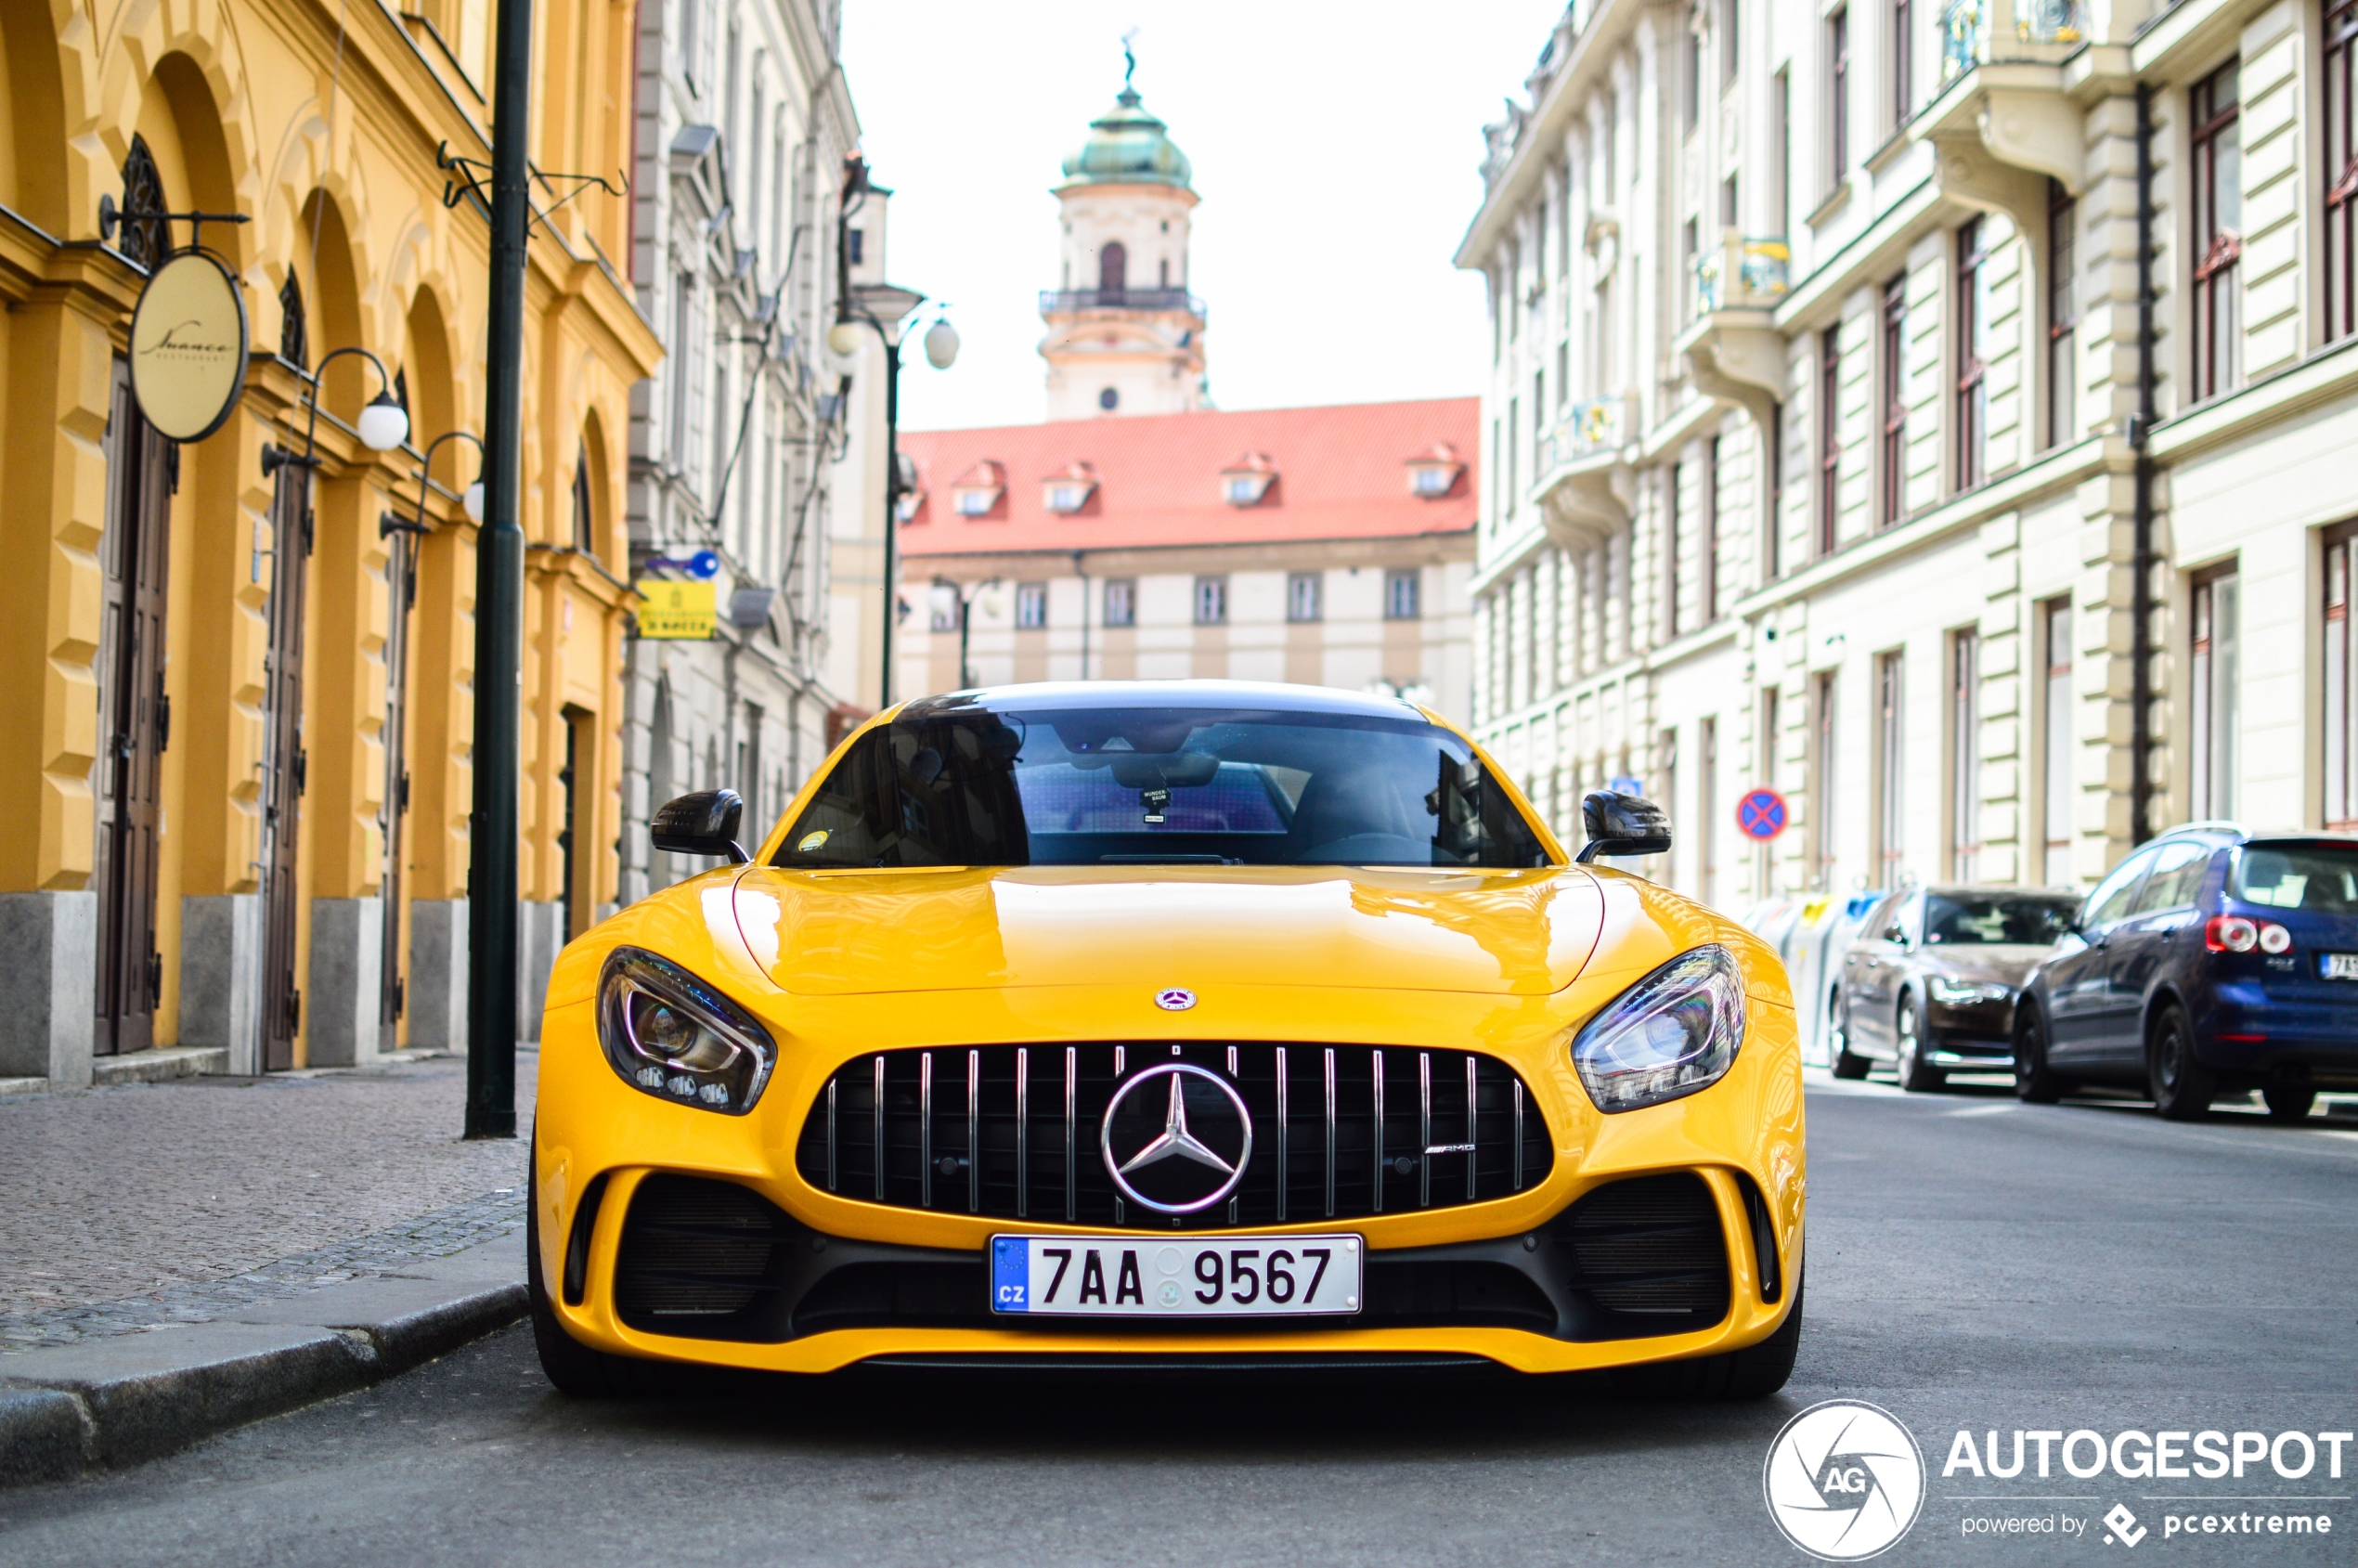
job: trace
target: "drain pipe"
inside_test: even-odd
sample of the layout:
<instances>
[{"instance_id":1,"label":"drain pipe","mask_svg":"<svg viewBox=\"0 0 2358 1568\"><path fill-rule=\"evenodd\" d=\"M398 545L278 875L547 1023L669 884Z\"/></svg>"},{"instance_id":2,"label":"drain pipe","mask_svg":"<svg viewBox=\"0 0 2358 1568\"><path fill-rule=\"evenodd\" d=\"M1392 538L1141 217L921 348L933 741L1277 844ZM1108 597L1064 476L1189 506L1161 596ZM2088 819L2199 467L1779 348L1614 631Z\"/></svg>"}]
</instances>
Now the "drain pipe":
<instances>
[{"instance_id":1,"label":"drain pipe","mask_svg":"<svg viewBox=\"0 0 2358 1568\"><path fill-rule=\"evenodd\" d=\"M2153 190L2154 186L2152 87L2141 82L2136 96L2138 403L2130 425L2133 455L2133 571L2131 592L2131 839L2133 847L2151 837L2152 786L2150 778L2151 722L2152 593L2155 467L2149 442L2156 419L2157 371L2154 341L2155 322Z\"/></svg>"}]
</instances>

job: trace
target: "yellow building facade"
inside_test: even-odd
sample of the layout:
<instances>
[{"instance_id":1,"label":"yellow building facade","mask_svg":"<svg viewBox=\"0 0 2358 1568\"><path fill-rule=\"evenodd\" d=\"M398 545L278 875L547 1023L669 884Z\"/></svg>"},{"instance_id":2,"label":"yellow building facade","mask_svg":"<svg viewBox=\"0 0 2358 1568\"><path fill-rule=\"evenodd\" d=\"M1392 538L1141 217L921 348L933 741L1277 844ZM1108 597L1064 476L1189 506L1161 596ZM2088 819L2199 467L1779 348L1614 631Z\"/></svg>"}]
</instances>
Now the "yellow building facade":
<instances>
[{"instance_id":1,"label":"yellow building facade","mask_svg":"<svg viewBox=\"0 0 2358 1568\"><path fill-rule=\"evenodd\" d=\"M420 536L386 532L385 521L417 519L421 454L443 432L482 430L488 227L463 169L439 166L436 154L488 162L491 7L480 0L421 0L416 8L265 0L0 0L0 956L19 1001L0 1020L0 1077L71 1083L162 1072L321 1065L463 1040L475 560L460 495L479 463L464 440L439 447ZM527 291L523 522L526 537L521 887L577 931L615 897L623 627L631 608L623 524L630 390L660 355L628 292L628 200L553 171L618 175L630 163L633 6L549 0L536 19L533 161L538 170ZM101 198L120 211L239 214L201 233L241 287L252 344L242 395L217 433L178 447L146 428L123 370L133 306L161 251L191 242L188 222L101 224ZM411 417L408 444L380 454L356 440L356 419L381 382L365 357L343 356L318 379L317 465L265 465L266 448L304 451L313 369L345 346L375 355Z\"/></svg>"}]
</instances>

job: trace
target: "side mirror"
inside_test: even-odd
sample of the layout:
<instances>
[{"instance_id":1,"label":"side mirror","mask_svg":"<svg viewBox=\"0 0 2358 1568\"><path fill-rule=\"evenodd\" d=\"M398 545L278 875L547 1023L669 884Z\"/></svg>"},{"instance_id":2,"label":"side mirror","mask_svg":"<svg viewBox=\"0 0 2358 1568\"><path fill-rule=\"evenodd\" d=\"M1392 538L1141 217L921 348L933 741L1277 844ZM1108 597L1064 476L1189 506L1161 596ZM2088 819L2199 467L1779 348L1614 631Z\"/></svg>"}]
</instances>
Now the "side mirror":
<instances>
[{"instance_id":1,"label":"side mirror","mask_svg":"<svg viewBox=\"0 0 2358 1568\"><path fill-rule=\"evenodd\" d=\"M1600 856L1631 857L1667 852L1672 847L1668 816L1658 805L1641 797L1609 791L1595 791L1585 795L1582 805L1583 824L1588 840L1574 858L1584 864Z\"/></svg>"},{"instance_id":2,"label":"side mirror","mask_svg":"<svg viewBox=\"0 0 2358 1568\"><path fill-rule=\"evenodd\" d=\"M726 788L686 795L667 802L654 814L650 823L652 841L656 849L696 856L725 858L732 863L747 863L750 857L736 840L745 806L739 794Z\"/></svg>"}]
</instances>

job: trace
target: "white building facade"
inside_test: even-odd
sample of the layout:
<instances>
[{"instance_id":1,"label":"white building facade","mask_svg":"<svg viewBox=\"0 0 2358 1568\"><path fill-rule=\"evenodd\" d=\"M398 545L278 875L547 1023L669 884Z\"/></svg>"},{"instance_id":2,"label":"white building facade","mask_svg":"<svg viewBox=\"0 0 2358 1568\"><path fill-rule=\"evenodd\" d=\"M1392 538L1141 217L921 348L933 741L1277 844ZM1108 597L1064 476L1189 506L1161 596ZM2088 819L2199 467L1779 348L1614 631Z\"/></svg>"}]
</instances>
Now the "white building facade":
<instances>
[{"instance_id":1,"label":"white building facade","mask_svg":"<svg viewBox=\"0 0 2358 1568\"><path fill-rule=\"evenodd\" d=\"M2352 262L2358 166L2349 111L2358 9L2336 0L1704 0L1692 6L1582 0L1565 12L1517 110L1489 131L1485 200L1457 257L1491 279L1493 377L1485 396L1474 666L1477 732L1566 831L1584 790L1635 776L1681 826L1665 878L1730 908L1777 893L1946 879L2087 885L2145 836L2195 817L2326 827L2358 820L2349 606L2358 404ZM1790 826L1765 847L1738 836L1735 801L1762 785L1787 797Z\"/></svg>"},{"instance_id":2,"label":"white building facade","mask_svg":"<svg viewBox=\"0 0 2358 1568\"><path fill-rule=\"evenodd\" d=\"M703 867L650 850L643 825L654 806L687 790L731 786L747 800L746 833L758 833L826 753L847 713L875 699L877 657L859 658L881 615L882 352L843 361L826 346L839 287L837 227L860 128L837 58L839 7L833 0L666 0L641 11L632 272L642 313L664 340L666 361L634 394L628 519L634 577L684 577L699 551L718 556L718 622L711 641L628 641L622 894L626 902ZM882 268L884 191L854 192L848 237L855 279Z\"/></svg>"}]
</instances>

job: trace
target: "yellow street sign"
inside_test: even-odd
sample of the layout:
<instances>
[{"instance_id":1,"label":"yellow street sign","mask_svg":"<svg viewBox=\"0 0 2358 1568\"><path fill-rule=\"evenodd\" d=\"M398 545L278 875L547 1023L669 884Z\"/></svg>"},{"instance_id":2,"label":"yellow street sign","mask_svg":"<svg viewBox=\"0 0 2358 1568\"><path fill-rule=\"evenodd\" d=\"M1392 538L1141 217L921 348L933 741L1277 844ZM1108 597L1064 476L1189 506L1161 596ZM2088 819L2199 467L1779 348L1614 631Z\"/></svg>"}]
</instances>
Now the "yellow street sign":
<instances>
[{"instance_id":1,"label":"yellow street sign","mask_svg":"<svg viewBox=\"0 0 2358 1568\"><path fill-rule=\"evenodd\" d=\"M641 578L633 586L643 601L637 612L639 636L645 639L706 640L712 638L716 616L716 590L714 582Z\"/></svg>"}]
</instances>

